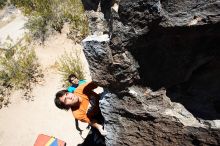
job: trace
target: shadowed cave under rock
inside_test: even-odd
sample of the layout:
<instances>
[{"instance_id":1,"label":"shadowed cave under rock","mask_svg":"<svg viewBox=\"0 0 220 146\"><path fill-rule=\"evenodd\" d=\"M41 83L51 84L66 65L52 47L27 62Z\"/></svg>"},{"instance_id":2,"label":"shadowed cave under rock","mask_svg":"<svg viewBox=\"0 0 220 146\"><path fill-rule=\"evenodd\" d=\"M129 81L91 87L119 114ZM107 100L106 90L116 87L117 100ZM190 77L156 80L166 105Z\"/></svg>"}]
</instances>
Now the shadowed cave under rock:
<instances>
[{"instance_id":1,"label":"shadowed cave under rock","mask_svg":"<svg viewBox=\"0 0 220 146\"><path fill-rule=\"evenodd\" d=\"M132 54L139 64L139 70L140 78L139 84L150 87L154 90L165 87L167 91L167 96L174 102L178 102L184 105L186 109L190 111L195 117L207 120L220 119L220 67L220 52L219 48L220 44L220 23L215 24L199 26L167 28L158 27L153 29L146 35L139 37L133 45L129 49Z\"/></svg>"}]
</instances>

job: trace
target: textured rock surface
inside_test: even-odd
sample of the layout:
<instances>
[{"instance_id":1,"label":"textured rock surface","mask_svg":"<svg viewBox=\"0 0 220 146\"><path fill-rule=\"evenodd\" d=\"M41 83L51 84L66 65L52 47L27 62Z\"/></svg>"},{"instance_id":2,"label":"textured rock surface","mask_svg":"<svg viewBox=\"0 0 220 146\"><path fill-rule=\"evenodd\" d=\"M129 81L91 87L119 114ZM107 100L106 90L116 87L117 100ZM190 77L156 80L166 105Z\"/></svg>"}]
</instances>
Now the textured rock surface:
<instances>
[{"instance_id":1,"label":"textured rock surface","mask_svg":"<svg viewBox=\"0 0 220 146\"><path fill-rule=\"evenodd\" d=\"M105 19L109 20L107 19L110 19L111 8L116 2L117 4L119 0L82 0L82 5L83 3L84 8L86 11L90 11L92 10L98 12L102 12L105 18Z\"/></svg>"},{"instance_id":2,"label":"textured rock surface","mask_svg":"<svg viewBox=\"0 0 220 146\"><path fill-rule=\"evenodd\" d=\"M117 11L118 10L118 6L119 0L82 0L83 6L84 4L84 9L86 10L86 14L88 19L90 32L91 35L100 35L107 34L111 33L109 31L111 27L109 26L110 24L110 20L111 8L113 8Z\"/></svg>"},{"instance_id":3,"label":"textured rock surface","mask_svg":"<svg viewBox=\"0 0 220 146\"><path fill-rule=\"evenodd\" d=\"M91 35L100 35L107 34L109 33L108 24L106 20L104 19L104 15L103 13L98 11L93 11L94 10L90 11L86 11L86 13L89 23L89 28Z\"/></svg>"},{"instance_id":4,"label":"textured rock surface","mask_svg":"<svg viewBox=\"0 0 220 146\"><path fill-rule=\"evenodd\" d=\"M103 114L106 119L106 128L109 133L106 138L106 145L196 145L220 145L220 132L219 128L220 110L220 79L218 76L220 73L220 42L220 2L217 0L203 0L199 1L181 0L152 0L148 1L144 0L121 0L119 4L118 14L113 9L111 23L110 44L108 40L92 39L84 41L84 51L90 65L90 69L93 80L107 89L104 98L101 102L101 106Z\"/></svg>"}]
</instances>

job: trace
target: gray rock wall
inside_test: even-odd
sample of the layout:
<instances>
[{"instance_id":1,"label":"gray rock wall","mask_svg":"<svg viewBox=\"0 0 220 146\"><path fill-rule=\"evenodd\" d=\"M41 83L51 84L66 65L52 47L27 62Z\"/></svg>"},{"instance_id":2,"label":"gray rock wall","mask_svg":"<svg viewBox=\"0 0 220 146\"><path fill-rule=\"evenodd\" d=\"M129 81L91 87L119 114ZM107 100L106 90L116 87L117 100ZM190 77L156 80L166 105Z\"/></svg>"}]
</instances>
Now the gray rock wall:
<instances>
[{"instance_id":1,"label":"gray rock wall","mask_svg":"<svg viewBox=\"0 0 220 146\"><path fill-rule=\"evenodd\" d=\"M106 94L100 104L106 123L105 127L109 133L106 138L107 145L168 145L220 145L220 126L219 122L220 116L220 85L219 70L220 60L220 52L219 48L220 32L220 1L216 0L203 0L199 1L179 0L165 1L167 0L120 0L118 13L112 9L110 25L110 40L98 38L88 39L83 42L85 47L84 51L89 63L92 78L98 85L103 86L106 90Z\"/></svg>"}]
</instances>

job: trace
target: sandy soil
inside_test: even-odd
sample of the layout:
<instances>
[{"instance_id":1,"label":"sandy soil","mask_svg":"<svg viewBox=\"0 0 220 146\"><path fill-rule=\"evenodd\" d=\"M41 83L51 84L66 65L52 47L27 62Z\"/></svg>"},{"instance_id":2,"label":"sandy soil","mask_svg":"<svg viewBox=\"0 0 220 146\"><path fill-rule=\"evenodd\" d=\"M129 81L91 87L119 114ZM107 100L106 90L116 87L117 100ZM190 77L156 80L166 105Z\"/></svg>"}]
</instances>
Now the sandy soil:
<instances>
[{"instance_id":1,"label":"sandy soil","mask_svg":"<svg viewBox=\"0 0 220 146\"><path fill-rule=\"evenodd\" d=\"M21 36L23 36L25 32L24 25L27 20L27 18L22 15L21 12L21 11L14 9L10 10L1 10L0 13L0 47L5 47L4 42L7 42L7 38L8 40L10 38L14 43L18 42L21 38Z\"/></svg>"},{"instance_id":2,"label":"sandy soil","mask_svg":"<svg viewBox=\"0 0 220 146\"><path fill-rule=\"evenodd\" d=\"M55 66L57 58L65 51L69 51L77 49L81 52L81 59L83 60L86 73L86 79L90 80L88 65L86 61L80 45L76 45L70 40L66 38L66 32L69 30L65 29L62 34L57 34L51 37L46 41L44 46L40 45L39 44L35 46L36 53L38 57L43 70L44 76L44 81L39 85L35 86L33 92L33 96L34 96L32 101L27 101L21 98L21 91L17 91L11 95L11 104L7 107L0 109L0 146L28 146L33 145L39 133L45 134L57 137L67 142L67 146L75 146L78 144L83 142L82 138L79 134L75 127L74 119L71 112L69 110L68 112L60 110L56 108L53 101L55 93L62 88L61 80L61 76L56 69L56 66ZM4 38L3 37L7 35L14 34L18 31L20 34L21 28L20 26L21 22L18 18L23 17L19 15L18 17L14 19L9 23L0 29L1 32L5 32L3 36L0 32L0 37ZM88 132L86 129L87 124L80 123L80 128L85 130L83 132L83 137L85 138ZM17 30L13 29L17 27Z\"/></svg>"}]
</instances>

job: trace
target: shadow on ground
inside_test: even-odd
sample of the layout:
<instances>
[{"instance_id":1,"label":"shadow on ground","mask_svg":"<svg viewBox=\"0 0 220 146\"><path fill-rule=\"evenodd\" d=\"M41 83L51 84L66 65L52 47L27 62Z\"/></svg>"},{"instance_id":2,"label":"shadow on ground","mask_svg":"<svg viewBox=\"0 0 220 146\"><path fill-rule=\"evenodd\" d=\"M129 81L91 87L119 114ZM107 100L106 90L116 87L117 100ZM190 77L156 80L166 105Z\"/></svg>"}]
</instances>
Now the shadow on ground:
<instances>
[{"instance_id":1,"label":"shadow on ground","mask_svg":"<svg viewBox=\"0 0 220 146\"><path fill-rule=\"evenodd\" d=\"M78 144L77 146L106 146L105 143L105 138L101 135L97 129L91 128L87 136L82 144Z\"/></svg>"}]
</instances>

